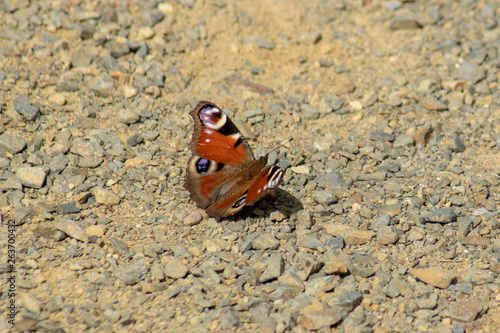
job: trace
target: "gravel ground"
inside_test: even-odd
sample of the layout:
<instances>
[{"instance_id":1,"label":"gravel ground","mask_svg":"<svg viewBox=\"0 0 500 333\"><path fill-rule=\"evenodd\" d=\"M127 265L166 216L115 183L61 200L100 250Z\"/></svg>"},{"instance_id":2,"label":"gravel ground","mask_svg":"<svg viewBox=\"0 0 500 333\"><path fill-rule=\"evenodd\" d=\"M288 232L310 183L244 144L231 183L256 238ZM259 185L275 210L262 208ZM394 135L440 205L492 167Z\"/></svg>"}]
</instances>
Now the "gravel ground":
<instances>
[{"instance_id":1,"label":"gravel ground","mask_svg":"<svg viewBox=\"0 0 500 333\"><path fill-rule=\"evenodd\" d=\"M0 5L0 206L2 215L0 272L2 281L15 275L15 327L8 323L9 283L1 283L0 331L93 332L392 332L500 332L500 97L499 93L500 3L496 1L456 0L402 2L373 0L305 1L105 1L53 1L3 0ZM287 170L278 194L219 222L204 215L190 199L183 185L193 125L188 113L199 100L210 100L224 109L238 125L258 156L292 137L293 141L270 155L270 162ZM7 265L8 221L15 221L15 266Z\"/></svg>"}]
</instances>

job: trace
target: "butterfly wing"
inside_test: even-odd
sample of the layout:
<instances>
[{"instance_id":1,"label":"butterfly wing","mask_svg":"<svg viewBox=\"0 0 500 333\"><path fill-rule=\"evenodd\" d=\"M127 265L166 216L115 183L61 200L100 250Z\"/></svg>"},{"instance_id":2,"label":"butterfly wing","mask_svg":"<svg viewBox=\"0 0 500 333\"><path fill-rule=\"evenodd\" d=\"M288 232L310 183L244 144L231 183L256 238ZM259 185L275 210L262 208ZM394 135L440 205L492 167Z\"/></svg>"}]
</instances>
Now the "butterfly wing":
<instances>
[{"instance_id":1,"label":"butterfly wing","mask_svg":"<svg viewBox=\"0 0 500 333\"><path fill-rule=\"evenodd\" d=\"M283 173L282 169L276 166L266 166L261 162L264 161L260 159L252 162L244 172L236 177L228 177L221 171L209 175L190 178L192 180L196 178L200 185L200 192L192 192L193 199L211 216L217 219L234 214L241 210L244 206L248 206L252 205L263 197L274 193L281 182ZM191 163L197 160L193 157Z\"/></svg>"},{"instance_id":2,"label":"butterfly wing","mask_svg":"<svg viewBox=\"0 0 500 333\"><path fill-rule=\"evenodd\" d=\"M191 149L193 154L188 163L185 186L191 194L194 201L211 216L217 219L234 214L240 210L246 205L251 205L267 194L272 194L280 183L283 172L278 166L267 166L267 155L256 160L250 147L245 139L234 123L227 116L224 112L213 103L202 101L190 113L195 122L194 134L191 143Z\"/></svg>"},{"instance_id":3,"label":"butterfly wing","mask_svg":"<svg viewBox=\"0 0 500 333\"><path fill-rule=\"evenodd\" d=\"M193 154L218 163L241 167L256 159L249 145L241 133L236 126L223 111L214 104L206 101L201 101L190 113L195 122L194 134L191 143L191 147Z\"/></svg>"},{"instance_id":4,"label":"butterfly wing","mask_svg":"<svg viewBox=\"0 0 500 333\"><path fill-rule=\"evenodd\" d=\"M267 166L262 170L257 178L253 182L248 190L246 199L247 201L246 205L252 205L263 197L267 195L273 195L281 181L282 181L283 171L282 169L276 166L272 165L273 166Z\"/></svg>"}]
</instances>

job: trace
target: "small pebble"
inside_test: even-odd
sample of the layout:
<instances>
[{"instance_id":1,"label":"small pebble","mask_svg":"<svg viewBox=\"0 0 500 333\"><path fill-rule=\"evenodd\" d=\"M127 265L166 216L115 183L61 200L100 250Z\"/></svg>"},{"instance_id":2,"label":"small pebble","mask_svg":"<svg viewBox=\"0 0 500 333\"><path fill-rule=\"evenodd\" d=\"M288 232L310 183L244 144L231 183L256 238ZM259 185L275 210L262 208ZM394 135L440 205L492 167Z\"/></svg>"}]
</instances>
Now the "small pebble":
<instances>
[{"instance_id":1,"label":"small pebble","mask_svg":"<svg viewBox=\"0 0 500 333\"><path fill-rule=\"evenodd\" d=\"M88 242L88 237L83 229L75 222L71 220L67 219L61 219L53 224L54 227L59 230L63 232L70 237L74 238L83 242Z\"/></svg>"},{"instance_id":2,"label":"small pebble","mask_svg":"<svg viewBox=\"0 0 500 333\"><path fill-rule=\"evenodd\" d=\"M424 282L443 289L448 287L455 277L452 273L440 267L431 267L433 268L417 269L410 270L410 274L414 275L416 277Z\"/></svg>"},{"instance_id":3,"label":"small pebble","mask_svg":"<svg viewBox=\"0 0 500 333\"><path fill-rule=\"evenodd\" d=\"M186 216L183 220L183 224L187 226L193 226L199 224L202 220L203 219L202 215L198 212L194 212Z\"/></svg>"},{"instance_id":4,"label":"small pebble","mask_svg":"<svg viewBox=\"0 0 500 333\"><path fill-rule=\"evenodd\" d=\"M116 205L120 203L121 199L117 195L112 192L101 187L98 187L93 190L93 193L97 202L104 205Z\"/></svg>"},{"instance_id":5,"label":"small pebble","mask_svg":"<svg viewBox=\"0 0 500 333\"><path fill-rule=\"evenodd\" d=\"M42 167L21 167L16 170L16 175L23 185L27 187L40 188L44 186L47 176L46 169Z\"/></svg>"}]
</instances>

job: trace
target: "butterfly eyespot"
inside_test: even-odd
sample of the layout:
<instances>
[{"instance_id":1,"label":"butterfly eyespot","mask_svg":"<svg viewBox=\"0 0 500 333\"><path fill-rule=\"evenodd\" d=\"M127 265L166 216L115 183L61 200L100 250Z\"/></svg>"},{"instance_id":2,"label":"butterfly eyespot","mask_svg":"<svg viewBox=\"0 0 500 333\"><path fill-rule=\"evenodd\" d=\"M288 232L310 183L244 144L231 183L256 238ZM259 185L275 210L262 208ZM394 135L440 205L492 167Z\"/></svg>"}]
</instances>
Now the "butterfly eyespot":
<instances>
[{"instance_id":1,"label":"butterfly eyespot","mask_svg":"<svg viewBox=\"0 0 500 333\"><path fill-rule=\"evenodd\" d=\"M211 162L210 160L204 158L200 158L196 163L196 171L200 174L204 174L209 170Z\"/></svg>"},{"instance_id":2,"label":"butterfly eyespot","mask_svg":"<svg viewBox=\"0 0 500 333\"><path fill-rule=\"evenodd\" d=\"M234 203L232 207L235 208L241 207L241 206L245 204L246 200L246 196L245 196L241 198Z\"/></svg>"},{"instance_id":3,"label":"butterfly eyespot","mask_svg":"<svg viewBox=\"0 0 500 333\"><path fill-rule=\"evenodd\" d=\"M220 130L224 126L226 122L227 116L217 108L210 106L206 106L199 111L199 118L203 125L211 129Z\"/></svg>"}]
</instances>

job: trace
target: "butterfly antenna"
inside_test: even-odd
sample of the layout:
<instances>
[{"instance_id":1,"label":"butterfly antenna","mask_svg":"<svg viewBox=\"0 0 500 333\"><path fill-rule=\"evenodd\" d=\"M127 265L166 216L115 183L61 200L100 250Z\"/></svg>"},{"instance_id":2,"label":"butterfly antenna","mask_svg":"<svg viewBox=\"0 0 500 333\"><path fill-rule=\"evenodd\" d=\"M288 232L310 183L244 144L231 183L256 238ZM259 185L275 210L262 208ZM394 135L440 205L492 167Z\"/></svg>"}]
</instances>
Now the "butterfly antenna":
<instances>
[{"instance_id":1,"label":"butterfly antenna","mask_svg":"<svg viewBox=\"0 0 500 333\"><path fill-rule=\"evenodd\" d=\"M282 147L287 144L293 140L293 138L290 138L290 139L278 146L272 149L268 154L269 154L274 151Z\"/></svg>"},{"instance_id":2,"label":"butterfly antenna","mask_svg":"<svg viewBox=\"0 0 500 333\"><path fill-rule=\"evenodd\" d=\"M263 147L264 133L266 128L265 119L266 115L267 114L263 113L263 126L261 136L261 154L263 150Z\"/></svg>"}]
</instances>

